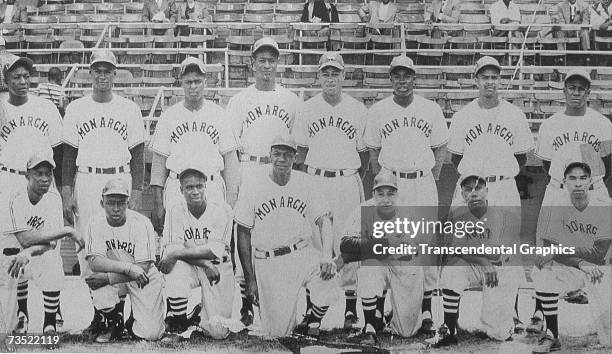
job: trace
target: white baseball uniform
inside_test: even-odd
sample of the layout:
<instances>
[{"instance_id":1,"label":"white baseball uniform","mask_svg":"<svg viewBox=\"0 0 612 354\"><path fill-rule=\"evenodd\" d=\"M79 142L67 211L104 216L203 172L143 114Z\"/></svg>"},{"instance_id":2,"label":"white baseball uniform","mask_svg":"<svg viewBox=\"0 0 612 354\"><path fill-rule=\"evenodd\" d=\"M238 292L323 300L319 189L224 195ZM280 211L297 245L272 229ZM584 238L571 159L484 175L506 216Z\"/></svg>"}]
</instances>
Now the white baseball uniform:
<instances>
[{"instance_id":1,"label":"white baseball uniform","mask_svg":"<svg viewBox=\"0 0 612 354\"><path fill-rule=\"evenodd\" d=\"M565 265L554 260L548 262L540 269L534 269L532 276L537 293L556 294L562 294L579 289L584 289L588 296L588 304L597 332L600 343L604 345L610 346L611 322L611 311L610 284L612 284L612 270L610 264L588 259L589 262L597 264L604 274L600 284L593 284L584 272L576 268ZM612 239L612 222L610 218L612 211L612 202L609 198L607 202L590 203L584 210L580 211L572 205L558 206L548 206L551 212L545 214L545 220L538 223L538 242L545 239L557 243L578 248L594 249L597 241ZM543 302L545 315L548 309Z\"/></svg>"},{"instance_id":2,"label":"white baseball uniform","mask_svg":"<svg viewBox=\"0 0 612 354\"><path fill-rule=\"evenodd\" d=\"M293 135L298 145L309 149L304 163L308 166L307 172L313 180L313 186L326 197L328 203L331 207L333 217L334 245L334 253L339 255L339 246L343 227L354 208L364 200L363 186L357 170L361 167L359 152L367 150L363 140L367 111L364 105L349 95L343 93L340 103L332 107L323 97L321 93L306 102L298 113L293 130ZM340 282L345 290L355 290L355 280L356 262L342 269L340 273ZM315 246L321 242L312 242Z\"/></svg>"},{"instance_id":3,"label":"white baseball uniform","mask_svg":"<svg viewBox=\"0 0 612 354\"><path fill-rule=\"evenodd\" d=\"M421 325L421 304L423 296L424 275L422 266L418 265L416 258L400 259L396 256L381 260L371 259L361 262L362 266L357 270L357 293L363 299L382 297L384 290L392 289L390 298L393 314L390 326L394 333L404 337L415 335ZM375 222L383 220L376 214L374 200L370 199L354 209L345 226L343 236L352 237L359 235L363 238L372 238L372 230L363 228L373 226ZM406 244L411 244L410 239L406 238ZM386 237L398 237L386 233ZM408 210L403 208L399 212L405 212ZM368 208L367 212L361 207Z\"/></svg>"},{"instance_id":4,"label":"white baseball uniform","mask_svg":"<svg viewBox=\"0 0 612 354\"><path fill-rule=\"evenodd\" d=\"M452 116L450 128L450 138L447 148L450 153L463 156L457 170L462 175L475 173L487 177L488 199L491 206L520 206L520 197L514 178L521 170L514 155L525 154L534 148L533 137L524 114L521 109L501 99L496 107L489 109L484 109L479 106L477 98ZM452 204L457 205L465 204L461 196L460 179L458 179Z\"/></svg>"},{"instance_id":5,"label":"white baseball uniform","mask_svg":"<svg viewBox=\"0 0 612 354\"><path fill-rule=\"evenodd\" d=\"M190 212L185 204L175 205L169 212L168 227L164 229L165 253L175 249L205 245L209 247L218 259L212 261L218 269L220 274L220 282L211 286L203 269L179 260L169 274L165 275L166 285L166 296L174 298L188 298L192 288L200 286L202 290L202 301L201 322L205 323L217 315L229 319L232 315L233 300L235 289L235 282L230 254L230 245L233 220L233 213L231 207L223 201L207 200L207 205L204 213L198 219Z\"/></svg>"},{"instance_id":6,"label":"white baseball uniform","mask_svg":"<svg viewBox=\"0 0 612 354\"><path fill-rule=\"evenodd\" d=\"M515 298L522 276L522 267L520 267L520 255L516 256L502 255L499 263L495 266L499 282L497 286L491 288L485 285L484 269L478 265L470 263L457 256L451 256L442 268L440 280L442 289L450 289L461 296L467 288L478 286L482 286L483 291L481 317L482 328L490 337L500 340L506 340L513 332L514 324L513 319ZM459 206L451 211L448 219L454 223L459 222L484 222L484 232L475 231L467 234L460 238L453 234L445 235L451 246L479 246L483 244L487 246L511 246L516 243L520 243L520 236L518 231L513 225L517 222L516 214L506 212L505 208L489 206L487 212L480 219L473 215L467 206ZM443 303L445 312L458 312L459 299L451 298L444 294Z\"/></svg>"},{"instance_id":7,"label":"white baseball uniform","mask_svg":"<svg viewBox=\"0 0 612 354\"><path fill-rule=\"evenodd\" d=\"M542 205L552 205L567 204L567 191L563 189L564 168L567 164L578 161L588 163L592 169L593 187L591 197L606 201L609 197L608 191L602 180L605 170L601 159L603 151L602 149L604 142L611 143L612 139L612 122L600 113L588 107L584 116L568 116L563 112L558 112L543 122L539 129L537 143L536 156L551 163L549 174L551 179L546 189Z\"/></svg>"},{"instance_id":8,"label":"white baseball uniform","mask_svg":"<svg viewBox=\"0 0 612 354\"><path fill-rule=\"evenodd\" d=\"M164 188L164 207L168 212L174 205L184 203L184 198L180 190L180 181L176 178L185 168L199 168L205 171L211 170L206 185L206 194L209 199L225 201L226 190L224 181L220 174L224 167L223 155L238 148L238 144L231 126L230 121L224 109L212 102L204 100L202 107L197 111L191 111L184 107L184 102L179 102L162 113L149 147L153 151L167 158L166 167L170 172Z\"/></svg>"},{"instance_id":9,"label":"white baseball uniform","mask_svg":"<svg viewBox=\"0 0 612 354\"><path fill-rule=\"evenodd\" d=\"M438 196L436 184L431 172L436 162L432 149L442 146L448 142L448 130L441 108L436 103L415 94L413 101L406 109L395 103L392 96L374 104L369 110L364 137L365 144L371 149L380 149L379 162L382 168L388 170L397 175L398 179L399 205L438 206Z\"/></svg>"},{"instance_id":10,"label":"white baseball uniform","mask_svg":"<svg viewBox=\"0 0 612 354\"><path fill-rule=\"evenodd\" d=\"M20 106L14 106L7 101L3 103L7 114L6 122L0 128L0 165L2 165L0 172L0 186L14 190L18 190L27 185L25 174L27 162L33 154L43 151L49 151L61 143L62 127L62 119L55 105L50 101L34 95L28 95L28 101Z\"/></svg>"},{"instance_id":11,"label":"white baseball uniform","mask_svg":"<svg viewBox=\"0 0 612 354\"><path fill-rule=\"evenodd\" d=\"M140 108L134 102L114 94L112 100L106 103L99 103L94 101L91 95L80 98L70 103L67 107L64 121L62 141L78 150L76 163L77 169L73 194L77 205L76 228L83 235L87 229L87 223L93 215L102 210L100 204L102 188L112 178L121 178L128 182L131 190L131 178L129 164L131 158L130 149L145 141L145 131ZM87 275L88 265L83 259L81 252L78 257L81 268L81 275Z\"/></svg>"},{"instance_id":12,"label":"white baseball uniform","mask_svg":"<svg viewBox=\"0 0 612 354\"><path fill-rule=\"evenodd\" d=\"M133 257L135 263L152 262L148 272L149 283L141 289L134 281L115 285L109 285L92 291L93 303L97 309L113 308L119 301L119 292L129 294L134 322L132 330L138 337L150 340L156 340L162 337L165 330L164 315L164 304L162 296L163 278L161 274L153 264L155 260L155 233L152 225L148 218L132 210L127 210L125 225L114 227L109 225L103 210L99 210L90 220L85 237L87 246L86 257L95 256L107 257L107 251L122 251Z\"/></svg>"},{"instance_id":13,"label":"white baseball uniform","mask_svg":"<svg viewBox=\"0 0 612 354\"><path fill-rule=\"evenodd\" d=\"M330 209L317 191L311 188L311 181L306 174L292 170L289 182L284 186L279 186L269 176L270 171L262 168L257 172L261 174L243 183L235 209L235 222L251 230L251 241L253 252L253 263L257 281L260 306L261 324L264 330L272 336L278 337L290 334L296 324L296 314L299 290L304 286L310 289L313 306L329 306L334 300L335 279L325 281L321 279L319 265L322 254L311 246L312 228L317 219L330 214Z\"/></svg>"}]
</instances>

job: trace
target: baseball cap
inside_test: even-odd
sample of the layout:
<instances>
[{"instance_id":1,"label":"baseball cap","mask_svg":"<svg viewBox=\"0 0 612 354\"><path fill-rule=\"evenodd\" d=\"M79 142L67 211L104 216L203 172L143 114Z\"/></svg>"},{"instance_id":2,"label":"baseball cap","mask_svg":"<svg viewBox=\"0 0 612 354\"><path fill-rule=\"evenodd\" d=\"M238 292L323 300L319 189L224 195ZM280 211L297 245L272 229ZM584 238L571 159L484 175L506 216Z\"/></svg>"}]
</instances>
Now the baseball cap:
<instances>
[{"instance_id":1,"label":"baseball cap","mask_svg":"<svg viewBox=\"0 0 612 354\"><path fill-rule=\"evenodd\" d=\"M274 138L272 142L271 147L283 146L288 147L295 151L297 151L297 144L295 140L291 135L287 134L282 134L284 135L278 135Z\"/></svg>"},{"instance_id":2,"label":"baseball cap","mask_svg":"<svg viewBox=\"0 0 612 354\"><path fill-rule=\"evenodd\" d=\"M129 197L130 193L127 182L122 179L118 178L113 178L108 181L105 185L102 191L102 196L115 195L121 195Z\"/></svg>"},{"instance_id":3,"label":"baseball cap","mask_svg":"<svg viewBox=\"0 0 612 354\"><path fill-rule=\"evenodd\" d=\"M591 84L591 79L589 73L585 70L581 68L577 68L570 70L567 74L564 80L564 85L570 78L574 77L578 77L582 78L588 82L590 86Z\"/></svg>"},{"instance_id":4,"label":"baseball cap","mask_svg":"<svg viewBox=\"0 0 612 354\"><path fill-rule=\"evenodd\" d=\"M484 178L479 174L475 174L471 173L473 174L465 174L465 176L462 176L461 179L460 183L460 187L464 187L465 185L473 180L477 180L478 182L482 181L486 186L487 183L485 178Z\"/></svg>"},{"instance_id":5,"label":"baseball cap","mask_svg":"<svg viewBox=\"0 0 612 354\"><path fill-rule=\"evenodd\" d=\"M390 67L389 72L391 72L396 69L396 68L401 67L408 69L414 72L416 72L412 59L403 54L400 55L395 57L394 57L390 64Z\"/></svg>"},{"instance_id":6,"label":"baseball cap","mask_svg":"<svg viewBox=\"0 0 612 354\"><path fill-rule=\"evenodd\" d=\"M33 67L34 65L32 60L28 58L24 57L20 57L15 55L10 55L7 59L5 63L4 70L5 73L10 71L14 69L19 66L24 66L29 72L33 72Z\"/></svg>"},{"instance_id":7,"label":"baseball cap","mask_svg":"<svg viewBox=\"0 0 612 354\"><path fill-rule=\"evenodd\" d=\"M590 165L586 163L581 161L575 161L568 163L565 167L564 172L564 176L566 176L572 169L576 168L580 168L587 172L590 177L591 173L591 170Z\"/></svg>"},{"instance_id":8,"label":"baseball cap","mask_svg":"<svg viewBox=\"0 0 612 354\"><path fill-rule=\"evenodd\" d=\"M116 58L114 54L111 50L105 49L101 49L93 52L90 59L90 67L98 63L108 63L114 66L115 67L117 66L117 62Z\"/></svg>"},{"instance_id":9,"label":"baseball cap","mask_svg":"<svg viewBox=\"0 0 612 354\"><path fill-rule=\"evenodd\" d=\"M335 52L327 52L322 54L319 61L319 71L327 67L333 67L343 71L344 67L345 67L343 57L339 53Z\"/></svg>"},{"instance_id":10,"label":"baseball cap","mask_svg":"<svg viewBox=\"0 0 612 354\"><path fill-rule=\"evenodd\" d=\"M51 153L49 152L44 152L40 151L33 154L28 161L26 166L27 170L33 169L42 163L48 163L53 169L57 166L56 165L53 158Z\"/></svg>"},{"instance_id":11,"label":"baseball cap","mask_svg":"<svg viewBox=\"0 0 612 354\"><path fill-rule=\"evenodd\" d=\"M490 56L484 56L478 60L475 65L474 75L478 74L479 71L485 67L490 66L494 67L501 71L501 67L498 61L494 58Z\"/></svg>"},{"instance_id":12,"label":"baseball cap","mask_svg":"<svg viewBox=\"0 0 612 354\"><path fill-rule=\"evenodd\" d=\"M398 189L397 182L397 177L391 173L390 172L382 171L377 175L375 176L373 190L375 190L381 187L391 187L395 189Z\"/></svg>"},{"instance_id":13,"label":"baseball cap","mask_svg":"<svg viewBox=\"0 0 612 354\"><path fill-rule=\"evenodd\" d=\"M259 50L265 47L267 47L273 49L277 54L281 54L280 53L279 47L277 43L273 38L269 37L262 37L261 39L257 40L254 44L252 49L252 53L253 55Z\"/></svg>"},{"instance_id":14,"label":"baseball cap","mask_svg":"<svg viewBox=\"0 0 612 354\"><path fill-rule=\"evenodd\" d=\"M202 74L205 74L206 72L205 66L203 62L198 58L190 56L188 56L181 64L181 68L180 73L181 77L184 74L186 70L189 66L193 65L197 66L197 67Z\"/></svg>"},{"instance_id":15,"label":"baseball cap","mask_svg":"<svg viewBox=\"0 0 612 354\"><path fill-rule=\"evenodd\" d=\"M179 175L179 181L183 179L187 174L195 173L196 174L200 174L206 181L209 174L210 173L205 173L207 172L203 169L204 168L191 166L182 170Z\"/></svg>"}]
</instances>

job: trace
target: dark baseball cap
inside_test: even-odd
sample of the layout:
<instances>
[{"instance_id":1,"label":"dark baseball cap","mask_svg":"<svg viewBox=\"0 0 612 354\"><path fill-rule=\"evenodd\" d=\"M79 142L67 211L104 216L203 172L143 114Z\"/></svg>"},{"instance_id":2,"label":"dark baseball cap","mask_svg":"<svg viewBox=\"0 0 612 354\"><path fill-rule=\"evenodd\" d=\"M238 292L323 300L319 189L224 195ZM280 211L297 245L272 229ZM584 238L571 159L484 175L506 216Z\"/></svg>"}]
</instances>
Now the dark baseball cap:
<instances>
[{"instance_id":1,"label":"dark baseball cap","mask_svg":"<svg viewBox=\"0 0 612 354\"><path fill-rule=\"evenodd\" d=\"M397 181L397 177L391 173L389 172L383 171L381 172L375 176L374 181L373 190L375 190L382 187L389 187L393 188L397 190L398 188Z\"/></svg>"},{"instance_id":2,"label":"dark baseball cap","mask_svg":"<svg viewBox=\"0 0 612 354\"><path fill-rule=\"evenodd\" d=\"M29 72L32 72L34 68L34 65L32 60L28 58L24 57L20 57L15 55L10 55L6 61L6 63L4 67L4 72L7 73L11 71L20 66L22 66L26 68Z\"/></svg>"}]
</instances>

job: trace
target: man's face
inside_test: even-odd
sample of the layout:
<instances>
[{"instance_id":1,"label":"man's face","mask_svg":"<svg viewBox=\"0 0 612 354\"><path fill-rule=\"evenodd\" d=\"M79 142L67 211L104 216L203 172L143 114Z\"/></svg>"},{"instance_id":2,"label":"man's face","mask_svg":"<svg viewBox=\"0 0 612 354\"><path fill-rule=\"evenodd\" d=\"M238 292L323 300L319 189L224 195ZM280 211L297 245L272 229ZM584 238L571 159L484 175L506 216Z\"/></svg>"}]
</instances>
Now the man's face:
<instances>
[{"instance_id":1,"label":"man's face","mask_svg":"<svg viewBox=\"0 0 612 354\"><path fill-rule=\"evenodd\" d=\"M401 67L393 70L390 74L390 80L394 91L394 95L400 97L408 97L413 94L415 75L413 71L406 68L401 68Z\"/></svg>"},{"instance_id":2,"label":"man's face","mask_svg":"<svg viewBox=\"0 0 612 354\"><path fill-rule=\"evenodd\" d=\"M41 195L48 192L53 180L53 170L49 164L45 163L42 163L27 171L28 189L34 191L36 194Z\"/></svg>"},{"instance_id":3,"label":"man's face","mask_svg":"<svg viewBox=\"0 0 612 354\"><path fill-rule=\"evenodd\" d=\"M278 54L273 50L264 48L257 51L253 59L253 65L254 75L256 79L261 79L265 81L274 81L276 74L277 67L278 63Z\"/></svg>"},{"instance_id":4,"label":"man's face","mask_svg":"<svg viewBox=\"0 0 612 354\"><path fill-rule=\"evenodd\" d=\"M181 182L181 190L188 206L196 206L200 205L204 202L205 198L205 189L206 185L205 180L202 176L191 175L184 178Z\"/></svg>"},{"instance_id":5,"label":"man's face","mask_svg":"<svg viewBox=\"0 0 612 354\"><path fill-rule=\"evenodd\" d=\"M90 73L93 78L93 86L94 90L101 91L108 91L112 90L115 75L116 71L115 67L108 63L98 63L90 69Z\"/></svg>"},{"instance_id":6,"label":"man's face","mask_svg":"<svg viewBox=\"0 0 612 354\"><path fill-rule=\"evenodd\" d=\"M101 203L105 211L107 219L111 224L121 224L125 221L126 217L126 213L128 205L128 197L123 195L116 194L112 195L103 196Z\"/></svg>"},{"instance_id":7,"label":"man's face","mask_svg":"<svg viewBox=\"0 0 612 354\"><path fill-rule=\"evenodd\" d=\"M378 211L387 214L391 212L396 206L398 196L397 189L387 186L383 186L375 189L373 195L376 207Z\"/></svg>"},{"instance_id":8,"label":"man's face","mask_svg":"<svg viewBox=\"0 0 612 354\"><path fill-rule=\"evenodd\" d=\"M9 93L13 96L24 97L28 94L30 86L30 73L24 66L19 66L7 73L6 77L6 81Z\"/></svg>"},{"instance_id":9,"label":"man's face","mask_svg":"<svg viewBox=\"0 0 612 354\"><path fill-rule=\"evenodd\" d=\"M581 78L577 77L572 77L566 82L564 87L564 91L566 102L567 107L572 108L582 108L586 106L590 92L590 88L588 82Z\"/></svg>"},{"instance_id":10,"label":"man's face","mask_svg":"<svg viewBox=\"0 0 612 354\"><path fill-rule=\"evenodd\" d=\"M487 198L487 194L488 190L485 183L481 180L474 179L463 185L461 189L462 196L469 208L477 208L482 207L486 205Z\"/></svg>"},{"instance_id":11,"label":"man's face","mask_svg":"<svg viewBox=\"0 0 612 354\"><path fill-rule=\"evenodd\" d=\"M296 158L296 151L288 147L280 146L276 146L271 148L270 157L273 169L277 173L282 173L280 174L288 173L291 169Z\"/></svg>"},{"instance_id":12,"label":"man's face","mask_svg":"<svg viewBox=\"0 0 612 354\"><path fill-rule=\"evenodd\" d=\"M343 71L333 67L324 67L318 74L319 81L322 89L325 94L330 95L338 95L341 91L342 86L342 82L344 79L344 73Z\"/></svg>"},{"instance_id":13,"label":"man's face","mask_svg":"<svg viewBox=\"0 0 612 354\"><path fill-rule=\"evenodd\" d=\"M205 76L201 74L192 71L182 76L181 81L182 87L184 91L185 96L185 100L190 101L199 101L203 97L204 93Z\"/></svg>"},{"instance_id":14,"label":"man's face","mask_svg":"<svg viewBox=\"0 0 612 354\"><path fill-rule=\"evenodd\" d=\"M482 97L490 98L497 97L497 92L499 85L500 74L499 70L494 67L483 67L477 74L476 77L476 83L478 87L481 98Z\"/></svg>"},{"instance_id":15,"label":"man's face","mask_svg":"<svg viewBox=\"0 0 612 354\"><path fill-rule=\"evenodd\" d=\"M591 178L584 169L577 167L569 171L566 175L564 179L564 186L566 186L571 198L574 199L578 199L585 198L588 192L591 182Z\"/></svg>"}]
</instances>

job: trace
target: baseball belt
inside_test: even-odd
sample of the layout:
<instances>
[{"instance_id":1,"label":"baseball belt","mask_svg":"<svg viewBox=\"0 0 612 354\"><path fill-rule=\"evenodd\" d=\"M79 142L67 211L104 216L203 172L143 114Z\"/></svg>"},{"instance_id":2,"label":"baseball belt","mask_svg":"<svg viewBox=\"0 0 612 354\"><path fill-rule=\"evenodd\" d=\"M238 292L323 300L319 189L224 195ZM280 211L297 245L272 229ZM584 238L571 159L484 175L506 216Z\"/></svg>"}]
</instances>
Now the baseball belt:
<instances>
[{"instance_id":1,"label":"baseball belt","mask_svg":"<svg viewBox=\"0 0 612 354\"><path fill-rule=\"evenodd\" d=\"M242 154L240 158L240 161L245 162L249 161L261 163L259 164L268 164L271 162L269 157L268 156L264 156L260 157L252 155L246 154Z\"/></svg>"},{"instance_id":2,"label":"baseball belt","mask_svg":"<svg viewBox=\"0 0 612 354\"><path fill-rule=\"evenodd\" d=\"M350 169L329 170L323 169L315 168L308 166L307 167L307 172L312 175L327 177L331 177L348 176L355 174L358 170Z\"/></svg>"},{"instance_id":3,"label":"baseball belt","mask_svg":"<svg viewBox=\"0 0 612 354\"><path fill-rule=\"evenodd\" d=\"M169 177L176 179L179 179L180 174L173 171L170 171L169 173ZM206 175L205 177L206 181L213 181L215 180L215 176L213 175Z\"/></svg>"},{"instance_id":4,"label":"baseball belt","mask_svg":"<svg viewBox=\"0 0 612 354\"><path fill-rule=\"evenodd\" d=\"M129 173L130 169L129 165L125 165L127 166L113 167L105 168L101 168L85 166L79 166L78 168L78 172L86 173L103 174L105 174Z\"/></svg>"},{"instance_id":5,"label":"baseball belt","mask_svg":"<svg viewBox=\"0 0 612 354\"><path fill-rule=\"evenodd\" d=\"M9 172L10 173L26 176L26 172L24 171L8 168L6 166L2 166L1 168L0 166L0 170Z\"/></svg>"},{"instance_id":6,"label":"baseball belt","mask_svg":"<svg viewBox=\"0 0 612 354\"><path fill-rule=\"evenodd\" d=\"M257 259L264 259L277 257L285 255L298 250L302 249L308 245L307 241L301 240L289 246L285 246L272 249L274 250L265 251L257 249L254 252L254 257Z\"/></svg>"},{"instance_id":7,"label":"baseball belt","mask_svg":"<svg viewBox=\"0 0 612 354\"><path fill-rule=\"evenodd\" d=\"M413 172L402 172L392 171L392 174L399 177L399 178L408 179L414 179L422 177L424 174L425 173L421 170Z\"/></svg>"},{"instance_id":8,"label":"baseball belt","mask_svg":"<svg viewBox=\"0 0 612 354\"><path fill-rule=\"evenodd\" d=\"M483 177L486 181L487 183L500 181L506 179L510 178L506 176L500 176L492 175L490 176Z\"/></svg>"},{"instance_id":9,"label":"baseball belt","mask_svg":"<svg viewBox=\"0 0 612 354\"><path fill-rule=\"evenodd\" d=\"M224 256L220 259L218 258L216 259L211 261L212 264L217 265L222 264L220 263L225 263L230 260L230 257L226 256Z\"/></svg>"}]
</instances>

